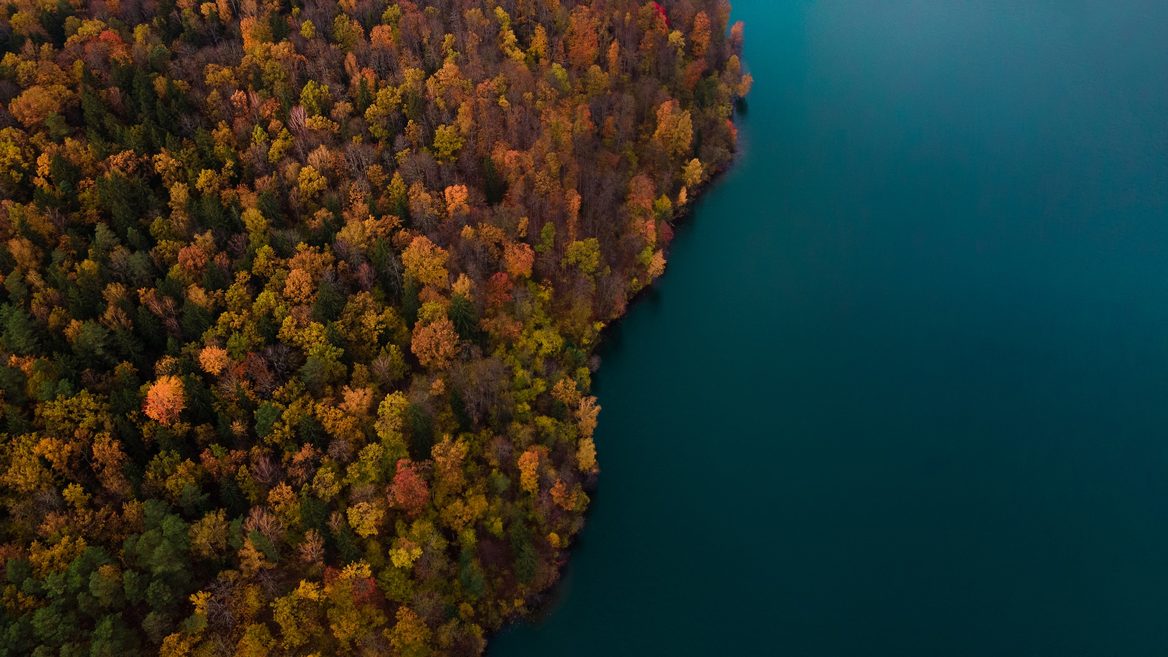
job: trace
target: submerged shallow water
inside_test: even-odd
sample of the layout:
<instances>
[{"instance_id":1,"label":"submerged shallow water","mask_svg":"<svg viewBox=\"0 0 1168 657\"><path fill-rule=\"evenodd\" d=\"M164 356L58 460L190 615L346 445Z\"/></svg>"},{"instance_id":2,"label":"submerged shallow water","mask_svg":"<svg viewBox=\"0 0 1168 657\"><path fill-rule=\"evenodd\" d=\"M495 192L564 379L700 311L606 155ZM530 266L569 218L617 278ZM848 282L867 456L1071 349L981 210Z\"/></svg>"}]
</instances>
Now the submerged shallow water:
<instances>
[{"instance_id":1,"label":"submerged shallow water","mask_svg":"<svg viewBox=\"0 0 1168 657\"><path fill-rule=\"evenodd\" d=\"M1168 4L1161 1L735 0L734 17L747 23L747 62L757 81L741 124L742 151L735 167L705 194L675 241L667 274L610 335L596 381L603 410L597 437L603 471L593 509L553 606L541 620L504 631L489 647L491 657L762 654L874 656L1168 656Z\"/></svg>"}]
</instances>

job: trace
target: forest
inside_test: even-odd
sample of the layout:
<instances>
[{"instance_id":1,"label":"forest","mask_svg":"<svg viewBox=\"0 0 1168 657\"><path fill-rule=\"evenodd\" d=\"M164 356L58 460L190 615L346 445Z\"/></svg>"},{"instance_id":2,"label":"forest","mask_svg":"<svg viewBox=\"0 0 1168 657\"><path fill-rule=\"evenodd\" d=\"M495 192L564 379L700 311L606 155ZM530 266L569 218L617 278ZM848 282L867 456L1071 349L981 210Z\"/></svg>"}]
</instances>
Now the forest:
<instances>
[{"instance_id":1,"label":"forest","mask_svg":"<svg viewBox=\"0 0 1168 657\"><path fill-rule=\"evenodd\" d=\"M601 332L664 270L675 223L702 187L734 157L734 108L752 84L740 60L742 25L730 26L727 0L439 0L13 0L0 6L0 558L0 656L479 655L491 631L532 609L557 578L597 483L597 401L589 392Z\"/></svg>"}]
</instances>

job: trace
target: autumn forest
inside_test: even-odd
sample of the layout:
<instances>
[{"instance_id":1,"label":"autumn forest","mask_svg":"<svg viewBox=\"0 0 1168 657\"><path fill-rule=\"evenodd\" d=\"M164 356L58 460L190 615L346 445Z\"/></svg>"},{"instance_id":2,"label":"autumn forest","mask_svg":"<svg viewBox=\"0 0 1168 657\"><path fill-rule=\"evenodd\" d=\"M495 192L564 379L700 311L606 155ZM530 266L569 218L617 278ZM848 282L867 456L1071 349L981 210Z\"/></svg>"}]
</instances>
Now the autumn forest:
<instances>
[{"instance_id":1,"label":"autumn forest","mask_svg":"<svg viewBox=\"0 0 1168 657\"><path fill-rule=\"evenodd\" d=\"M636 294L663 273L675 223L705 184L731 161L736 137L731 115L752 84L738 57L743 39L725 0L440 0L215 0L14 0L0 6L0 615L0 656L479 655L493 630L533 609L559 575L598 481L597 404L590 391L597 342Z\"/></svg>"}]
</instances>

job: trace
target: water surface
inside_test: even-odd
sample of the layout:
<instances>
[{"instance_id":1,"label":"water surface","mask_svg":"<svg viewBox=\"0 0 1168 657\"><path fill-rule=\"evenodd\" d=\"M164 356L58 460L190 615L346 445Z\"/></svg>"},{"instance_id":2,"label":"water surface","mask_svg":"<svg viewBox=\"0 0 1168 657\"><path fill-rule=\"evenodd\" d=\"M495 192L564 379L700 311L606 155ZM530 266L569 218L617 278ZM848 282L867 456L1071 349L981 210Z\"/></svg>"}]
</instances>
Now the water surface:
<instances>
[{"instance_id":1,"label":"water surface","mask_svg":"<svg viewBox=\"0 0 1168 657\"><path fill-rule=\"evenodd\" d=\"M491 657L766 654L857 656L1168 656L1168 4L1160 0L961 1L957 0L736 0L734 15L747 23L747 62L757 81L741 124L742 151L735 168L704 196L675 241L667 274L609 337L596 383L603 410L597 436L603 472L587 527L575 551L557 602L543 620L509 629L493 641Z\"/></svg>"}]
</instances>

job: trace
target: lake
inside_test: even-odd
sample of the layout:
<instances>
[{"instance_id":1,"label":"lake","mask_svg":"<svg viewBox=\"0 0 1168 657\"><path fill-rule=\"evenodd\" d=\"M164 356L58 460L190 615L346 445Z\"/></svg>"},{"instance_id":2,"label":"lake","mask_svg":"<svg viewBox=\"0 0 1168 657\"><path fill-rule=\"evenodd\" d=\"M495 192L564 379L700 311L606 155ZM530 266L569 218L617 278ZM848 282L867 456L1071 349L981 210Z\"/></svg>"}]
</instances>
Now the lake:
<instances>
[{"instance_id":1,"label":"lake","mask_svg":"<svg viewBox=\"0 0 1168 657\"><path fill-rule=\"evenodd\" d=\"M733 17L746 22L746 61L757 82L740 122L742 148L735 166L706 192L677 235L666 275L608 335L595 387L603 407L597 437L602 472L589 520L553 602L541 619L505 630L489 647L491 657L689 655L1162 657L1168 654L1168 3L1162 1L736 0Z\"/></svg>"}]
</instances>

